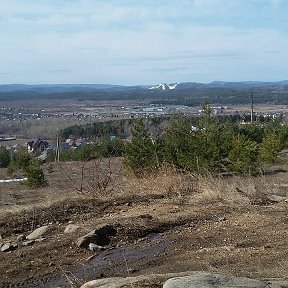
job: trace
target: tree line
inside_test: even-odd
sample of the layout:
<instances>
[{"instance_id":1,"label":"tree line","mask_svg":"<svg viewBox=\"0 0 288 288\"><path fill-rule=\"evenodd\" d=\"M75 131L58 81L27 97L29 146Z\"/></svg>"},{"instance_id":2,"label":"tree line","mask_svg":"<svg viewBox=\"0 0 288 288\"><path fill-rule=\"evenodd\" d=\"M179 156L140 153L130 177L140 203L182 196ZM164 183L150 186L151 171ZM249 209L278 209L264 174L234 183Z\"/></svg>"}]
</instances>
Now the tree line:
<instances>
[{"instance_id":1,"label":"tree line","mask_svg":"<svg viewBox=\"0 0 288 288\"><path fill-rule=\"evenodd\" d=\"M277 156L280 151L288 147L288 127L284 125L278 120L270 120L265 123L258 123L242 125L227 117L211 117L212 110L209 104L205 103L203 106L204 115L200 118L187 118L179 117L172 120L165 134L158 137L150 138L149 131L141 119L136 122L132 131L132 141L125 146L125 153L124 162L127 168L138 177L150 173L156 173L162 165L168 164L183 171L199 173L233 173L255 175L263 172L265 163L274 163L278 160Z\"/></svg>"},{"instance_id":2,"label":"tree line","mask_svg":"<svg viewBox=\"0 0 288 288\"><path fill-rule=\"evenodd\" d=\"M123 119L119 120L113 120L102 122L95 122L83 125L73 125L63 129L60 132L60 137L64 139L73 138L87 138L93 140L100 140L105 138L109 138L110 136L114 136L121 139L129 137L131 134L131 129L134 125L135 119ZM156 117L154 118L145 119L145 122L149 128L150 131L154 133L159 133L159 132L169 117Z\"/></svg>"},{"instance_id":3,"label":"tree line","mask_svg":"<svg viewBox=\"0 0 288 288\"><path fill-rule=\"evenodd\" d=\"M104 157L122 157L124 165L127 170L138 177L142 177L150 173L155 174L165 165L170 165L180 171L196 173L210 173L214 174L225 173L234 173L248 175L256 175L265 172L265 164L277 164L279 152L284 149L288 148L288 126L282 123L282 119L262 118L252 123L240 124L240 117L230 116L213 117L211 107L206 100L202 106L203 112L202 117L192 117L176 116L168 120L158 119L138 119L127 122L117 122L97 123L85 127L75 126L65 131L70 135L76 127L80 132L88 128L89 133L98 133L100 140L82 147L61 152L60 161L87 161ZM40 187L48 184L41 168L41 162L33 158L25 151L10 154L4 147L0 146L0 168L7 167L10 174L20 171L28 178L27 184L31 187ZM127 132L128 126L132 137L128 142L121 139L122 132ZM55 160L55 152L49 151L46 162ZM112 138L108 136L112 130L116 135ZM118 127L117 123L122 123Z\"/></svg>"}]
</instances>

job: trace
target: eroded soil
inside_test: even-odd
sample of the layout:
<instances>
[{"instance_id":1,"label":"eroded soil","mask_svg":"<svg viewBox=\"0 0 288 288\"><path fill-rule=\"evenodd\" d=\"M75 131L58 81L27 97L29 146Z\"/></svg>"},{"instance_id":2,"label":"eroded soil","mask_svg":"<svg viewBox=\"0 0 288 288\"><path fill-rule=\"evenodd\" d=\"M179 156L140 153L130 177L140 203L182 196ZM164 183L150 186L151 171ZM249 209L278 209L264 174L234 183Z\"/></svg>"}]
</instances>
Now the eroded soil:
<instances>
[{"instance_id":1,"label":"eroded soil","mask_svg":"<svg viewBox=\"0 0 288 288\"><path fill-rule=\"evenodd\" d=\"M124 178L119 182L112 182L113 186L105 195L75 193L75 183L70 175L79 177L81 170L79 164L67 163L65 167L52 167L54 172L47 173L50 186L41 190L30 190L22 184L18 183L0 186L0 236L0 243L17 242L17 237L22 234L27 235L38 227L49 225L50 229L44 236L44 240L27 247L20 246L11 252L0 252L0 287L79 287L86 281L99 278L115 276L134 276L147 274L192 271L209 271L255 278L288 278L288 239L287 235L288 219L288 179L286 170L263 178L200 179L197 183L188 178L166 172L160 176L145 180ZM113 224L117 231L116 235L110 237L104 251L92 251L76 246L76 240L102 224ZM81 227L71 234L63 233L69 222ZM162 287L162 283L143 283L143 287ZM62 170L71 172L68 177ZM114 171L119 171L116 162ZM272 200L266 195L273 195Z\"/></svg>"},{"instance_id":2,"label":"eroded soil","mask_svg":"<svg viewBox=\"0 0 288 288\"><path fill-rule=\"evenodd\" d=\"M288 219L287 202L261 205L229 206L221 204L201 206L188 203L180 203L163 195L155 195L143 196L132 195L111 200L73 199L57 203L49 207L13 215L9 215L0 221L0 232L4 242L15 241L18 234L27 234L37 227L49 224L51 228L43 241L28 247L22 247L7 253L2 252L0 262L2 274L0 282L0 287L71 287L71 282L76 288L88 280L104 277L173 272L192 270L217 271L242 276L282 278L288 273L288 250L287 231ZM117 229L117 233L103 252L94 252L75 246L76 239L85 234L101 223L114 224ZM80 225L80 229L71 234L63 234L65 227L71 222Z\"/></svg>"}]
</instances>

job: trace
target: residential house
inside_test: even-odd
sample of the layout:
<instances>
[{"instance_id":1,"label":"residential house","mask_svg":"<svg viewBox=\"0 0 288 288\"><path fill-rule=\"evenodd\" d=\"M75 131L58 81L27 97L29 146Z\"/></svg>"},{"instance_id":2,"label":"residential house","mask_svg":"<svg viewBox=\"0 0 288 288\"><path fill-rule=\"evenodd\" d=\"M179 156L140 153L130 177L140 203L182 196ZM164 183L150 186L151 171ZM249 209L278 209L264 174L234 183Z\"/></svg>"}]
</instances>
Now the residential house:
<instances>
[{"instance_id":1,"label":"residential house","mask_svg":"<svg viewBox=\"0 0 288 288\"><path fill-rule=\"evenodd\" d=\"M34 140L27 142L27 146L28 152L29 153L33 154L34 156L38 156L42 154L48 147L48 142L43 140L39 138L37 138L34 142Z\"/></svg>"}]
</instances>

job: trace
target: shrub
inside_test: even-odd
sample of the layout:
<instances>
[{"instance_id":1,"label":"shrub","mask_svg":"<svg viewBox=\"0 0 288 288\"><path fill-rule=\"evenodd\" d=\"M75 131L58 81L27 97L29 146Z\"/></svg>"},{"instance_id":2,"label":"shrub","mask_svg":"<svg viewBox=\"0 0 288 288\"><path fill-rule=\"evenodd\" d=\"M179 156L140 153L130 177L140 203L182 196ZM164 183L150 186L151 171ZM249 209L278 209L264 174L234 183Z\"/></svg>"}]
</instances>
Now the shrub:
<instances>
[{"instance_id":1,"label":"shrub","mask_svg":"<svg viewBox=\"0 0 288 288\"><path fill-rule=\"evenodd\" d=\"M0 146L0 168L7 168L9 164L11 159L10 160L10 155L6 148L2 146Z\"/></svg>"}]
</instances>

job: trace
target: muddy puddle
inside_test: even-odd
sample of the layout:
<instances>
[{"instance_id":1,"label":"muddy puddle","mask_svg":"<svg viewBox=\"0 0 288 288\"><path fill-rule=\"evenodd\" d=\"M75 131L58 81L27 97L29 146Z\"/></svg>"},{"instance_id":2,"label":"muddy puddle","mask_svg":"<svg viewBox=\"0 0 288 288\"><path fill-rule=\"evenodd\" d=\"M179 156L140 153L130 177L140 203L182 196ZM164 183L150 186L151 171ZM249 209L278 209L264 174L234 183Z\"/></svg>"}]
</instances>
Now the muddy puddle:
<instances>
[{"instance_id":1,"label":"muddy puddle","mask_svg":"<svg viewBox=\"0 0 288 288\"><path fill-rule=\"evenodd\" d=\"M132 274L142 267L145 266L149 267L149 263L152 263L158 259L160 260L164 252L172 243L166 242L164 233L160 234L151 235L136 244L127 244L127 247L116 248L104 251L92 257L84 264L82 266L74 267L69 271L61 271L63 272L45 279L24 284L17 286L20 287L34 288L39 287L79 287L86 282L92 280L105 277L124 276L128 276Z\"/></svg>"}]
</instances>

